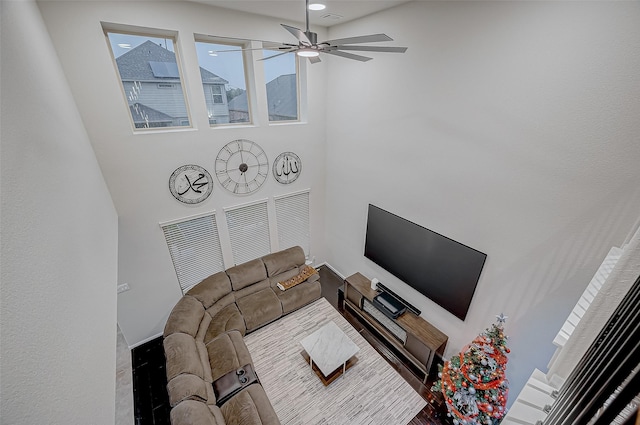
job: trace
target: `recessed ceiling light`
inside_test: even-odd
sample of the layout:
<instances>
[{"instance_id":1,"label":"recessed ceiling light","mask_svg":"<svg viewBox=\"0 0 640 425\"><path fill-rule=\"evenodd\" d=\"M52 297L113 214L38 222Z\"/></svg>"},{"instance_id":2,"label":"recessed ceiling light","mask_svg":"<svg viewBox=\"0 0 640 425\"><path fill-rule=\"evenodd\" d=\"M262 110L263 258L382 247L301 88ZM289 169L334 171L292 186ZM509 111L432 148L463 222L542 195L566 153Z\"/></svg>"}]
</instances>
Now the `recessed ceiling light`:
<instances>
[{"instance_id":1,"label":"recessed ceiling light","mask_svg":"<svg viewBox=\"0 0 640 425\"><path fill-rule=\"evenodd\" d=\"M217 56L217 52L213 50L209 50L208 53L211 56Z\"/></svg>"},{"instance_id":2,"label":"recessed ceiling light","mask_svg":"<svg viewBox=\"0 0 640 425\"><path fill-rule=\"evenodd\" d=\"M327 7L326 6L325 4L317 3L311 3L313 4L309 4L308 8L311 10L317 11L319 10L323 10Z\"/></svg>"},{"instance_id":3,"label":"recessed ceiling light","mask_svg":"<svg viewBox=\"0 0 640 425\"><path fill-rule=\"evenodd\" d=\"M131 44L127 43L120 43L119 42L118 47L127 49L131 48Z\"/></svg>"}]
</instances>

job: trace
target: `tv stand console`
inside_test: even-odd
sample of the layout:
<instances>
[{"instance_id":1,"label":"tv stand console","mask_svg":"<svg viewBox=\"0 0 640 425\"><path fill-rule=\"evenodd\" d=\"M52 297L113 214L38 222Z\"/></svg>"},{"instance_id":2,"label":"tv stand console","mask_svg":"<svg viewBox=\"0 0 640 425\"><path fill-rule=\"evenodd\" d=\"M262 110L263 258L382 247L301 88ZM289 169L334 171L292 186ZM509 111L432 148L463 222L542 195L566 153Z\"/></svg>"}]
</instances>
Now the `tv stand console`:
<instances>
[{"instance_id":1,"label":"tv stand console","mask_svg":"<svg viewBox=\"0 0 640 425\"><path fill-rule=\"evenodd\" d=\"M371 281L358 272L344 279L344 307L370 326L385 343L393 347L424 373L424 383L426 383L435 355L443 356L448 337L432 325L412 312L407 311L396 319L392 319L386 316L373 305L373 298L379 293L370 287Z\"/></svg>"}]
</instances>

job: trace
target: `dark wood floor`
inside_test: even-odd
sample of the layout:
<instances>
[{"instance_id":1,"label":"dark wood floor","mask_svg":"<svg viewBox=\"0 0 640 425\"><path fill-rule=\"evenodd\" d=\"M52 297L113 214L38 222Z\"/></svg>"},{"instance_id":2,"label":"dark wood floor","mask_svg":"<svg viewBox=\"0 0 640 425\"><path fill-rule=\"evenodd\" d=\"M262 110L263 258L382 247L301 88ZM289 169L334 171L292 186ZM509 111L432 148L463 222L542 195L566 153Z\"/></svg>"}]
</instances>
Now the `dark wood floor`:
<instances>
[{"instance_id":1,"label":"dark wood floor","mask_svg":"<svg viewBox=\"0 0 640 425\"><path fill-rule=\"evenodd\" d=\"M170 409L166 387L166 379L165 360L161 336L132 350L133 383L134 391L134 416L136 425L157 425L170 424L169 413ZM342 309L338 304L338 290L343 284L342 279L327 267L320 267L322 294L361 334L388 362L428 403L424 408L408 425L450 425L440 398L434 395L430 390L434 377L428 378L426 386L422 382L422 377L418 371L413 370L399 355L388 348L355 317ZM436 368L432 368L432 374L435 375Z\"/></svg>"}]
</instances>

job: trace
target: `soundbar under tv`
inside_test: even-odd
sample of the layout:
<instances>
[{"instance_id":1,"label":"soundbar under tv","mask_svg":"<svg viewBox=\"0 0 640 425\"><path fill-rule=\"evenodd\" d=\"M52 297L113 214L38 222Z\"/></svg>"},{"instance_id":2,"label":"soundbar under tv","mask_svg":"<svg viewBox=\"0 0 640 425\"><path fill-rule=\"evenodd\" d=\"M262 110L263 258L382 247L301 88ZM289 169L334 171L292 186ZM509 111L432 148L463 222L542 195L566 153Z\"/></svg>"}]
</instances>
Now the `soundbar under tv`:
<instances>
[{"instance_id":1,"label":"soundbar under tv","mask_svg":"<svg viewBox=\"0 0 640 425\"><path fill-rule=\"evenodd\" d=\"M370 204L368 210L367 225L364 256L377 264L460 319L465 319L486 259L487 255L481 252L380 208Z\"/></svg>"}]
</instances>

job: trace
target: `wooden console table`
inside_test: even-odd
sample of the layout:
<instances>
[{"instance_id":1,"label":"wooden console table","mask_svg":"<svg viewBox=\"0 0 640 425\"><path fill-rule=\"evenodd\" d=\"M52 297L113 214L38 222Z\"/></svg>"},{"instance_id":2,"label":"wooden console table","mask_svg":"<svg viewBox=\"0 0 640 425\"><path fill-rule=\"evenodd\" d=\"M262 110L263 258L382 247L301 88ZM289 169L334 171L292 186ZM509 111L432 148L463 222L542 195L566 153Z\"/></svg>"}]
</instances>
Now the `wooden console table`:
<instances>
[{"instance_id":1,"label":"wooden console table","mask_svg":"<svg viewBox=\"0 0 640 425\"><path fill-rule=\"evenodd\" d=\"M396 319L391 319L376 310L372 303L373 299L379 293L370 287L371 281L358 272L344 279L344 291L345 295L344 306L372 327L384 341L395 348L420 370L425 373L424 382L426 383L435 354L443 356L448 337L443 333L425 320L411 312L407 311Z\"/></svg>"}]
</instances>

